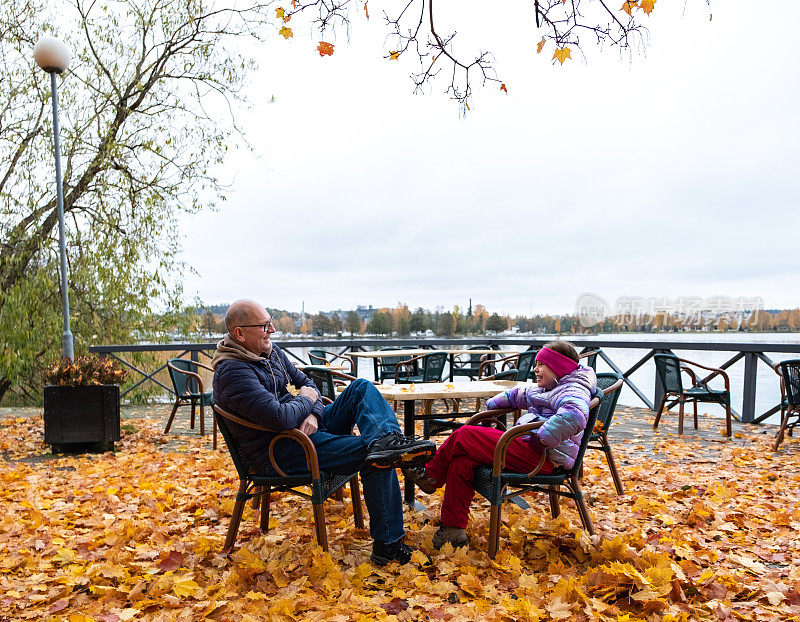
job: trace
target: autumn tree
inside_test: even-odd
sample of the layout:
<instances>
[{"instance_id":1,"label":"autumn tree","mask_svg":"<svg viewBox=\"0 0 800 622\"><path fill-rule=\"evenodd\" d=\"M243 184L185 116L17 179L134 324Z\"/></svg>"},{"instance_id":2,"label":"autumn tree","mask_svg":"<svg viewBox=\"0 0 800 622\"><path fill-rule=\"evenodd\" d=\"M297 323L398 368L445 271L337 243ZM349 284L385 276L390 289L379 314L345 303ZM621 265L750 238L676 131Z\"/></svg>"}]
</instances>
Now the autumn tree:
<instances>
[{"instance_id":1,"label":"autumn tree","mask_svg":"<svg viewBox=\"0 0 800 622\"><path fill-rule=\"evenodd\" d=\"M399 336L404 337L408 336L411 330L410 323L411 314L407 305L398 302L398 307L392 311L394 327L395 330Z\"/></svg>"},{"instance_id":2,"label":"autumn tree","mask_svg":"<svg viewBox=\"0 0 800 622\"><path fill-rule=\"evenodd\" d=\"M352 337L356 332L361 332L362 324L361 320L356 311L348 311L346 318L346 329L350 332Z\"/></svg>"},{"instance_id":3,"label":"autumn tree","mask_svg":"<svg viewBox=\"0 0 800 622\"><path fill-rule=\"evenodd\" d=\"M390 335L393 331L393 318L391 312L387 309L381 309L375 312L374 312L366 328L367 332L375 334Z\"/></svg>"},{"instance_id":4,"label":"autumn tree","mask_svg":"<svg viewBox=\"0 0 800 622\"><path fill-rule=\"evenodd\" d=\"M489 318L486 323L486 331L495 333L500 332L507 330L508 326L506 319L500 316L496 313L493 313Z\"/></svg>"}]
</instances>

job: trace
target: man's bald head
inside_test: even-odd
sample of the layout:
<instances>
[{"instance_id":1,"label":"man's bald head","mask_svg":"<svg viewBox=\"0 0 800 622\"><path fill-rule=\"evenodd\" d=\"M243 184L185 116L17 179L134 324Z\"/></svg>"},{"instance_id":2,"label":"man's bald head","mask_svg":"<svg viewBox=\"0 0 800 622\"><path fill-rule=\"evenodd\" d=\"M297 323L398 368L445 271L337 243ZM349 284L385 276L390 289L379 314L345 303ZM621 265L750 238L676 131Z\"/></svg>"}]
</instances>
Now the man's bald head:
<instances>
[{"instance_id":1,"label":"man's bald head","mask_svg":"<svg viewBox=\"0 0 800 622\"><path fill-rule=\"evenodd\" d=\"M252 300L246 299L241 299L232 303L226 313L225 320L226 326L228 333L232 335L235 327L253 323L253 318L265 309L264 307Z\"/></svg>"}]
</instances>

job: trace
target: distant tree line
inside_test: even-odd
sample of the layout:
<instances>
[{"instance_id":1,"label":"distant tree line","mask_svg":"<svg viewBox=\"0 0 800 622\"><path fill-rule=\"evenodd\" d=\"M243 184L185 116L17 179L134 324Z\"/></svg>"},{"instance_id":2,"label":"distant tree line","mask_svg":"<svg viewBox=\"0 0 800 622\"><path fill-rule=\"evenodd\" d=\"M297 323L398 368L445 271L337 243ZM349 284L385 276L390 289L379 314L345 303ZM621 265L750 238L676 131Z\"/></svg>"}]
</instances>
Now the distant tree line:
<instances>
[{"instance_id":1,"label":"distant tree line","mask_svg":"<svg viewBox=\"0 0 800 622\"><path fill-rule=\"evenodd\" d=\"M432 311L418 306L413 312L403 303L394 308L373 309L366 320L355 310L316 313L303 317L301 313L276 309L269 309L276 329L284 334L323 335L350 335L365 334L403 337L426 333L440 337L497 334L513 329L520 333L547 334L590 334L632 332L656 332L690 330L800 331L800 309L760 311L744 318L724 315L717 317L686 317L662 313L631 316L622 314L609 317L590 327L583 326L578 316L541 314L526 316L491 313L481 304L464 312L458 305L447 311L440 307ZM228 305L215 305L198 310L198 329L208 335L226 332L224 317Z\"/></svg>"}]
</instances>

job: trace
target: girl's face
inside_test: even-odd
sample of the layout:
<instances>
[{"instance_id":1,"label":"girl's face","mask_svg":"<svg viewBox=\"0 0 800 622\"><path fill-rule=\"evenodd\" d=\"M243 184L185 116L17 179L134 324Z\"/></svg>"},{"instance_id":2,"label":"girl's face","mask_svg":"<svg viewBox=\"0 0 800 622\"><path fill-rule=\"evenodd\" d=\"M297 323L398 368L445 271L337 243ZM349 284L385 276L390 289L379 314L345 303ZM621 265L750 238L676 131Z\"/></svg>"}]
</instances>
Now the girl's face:
<instances>
[{"instance_id":1,"label":"girl's face","mask_svg":"<svg viewBox=\"0 0 800 622\"><path fill-rule=\"evenodd\" d=\"M541 362L537 361L535 365L534 370L538 385L546 390L551 390L557 383L557 378L555 374L548 366Z\"/></svg>"}]
</instances>

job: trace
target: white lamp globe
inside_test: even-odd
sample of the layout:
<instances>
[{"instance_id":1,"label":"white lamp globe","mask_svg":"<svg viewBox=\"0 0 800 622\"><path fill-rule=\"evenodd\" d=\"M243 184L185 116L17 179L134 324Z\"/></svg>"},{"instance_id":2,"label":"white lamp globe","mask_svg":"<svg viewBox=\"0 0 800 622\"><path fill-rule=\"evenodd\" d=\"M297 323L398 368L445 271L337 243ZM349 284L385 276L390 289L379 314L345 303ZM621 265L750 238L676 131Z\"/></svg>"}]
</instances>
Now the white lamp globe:
<instances>
[{"instance_id":1,"label":"white lamp globe","mask_svg":"<svg viewBox=\"0 0 800 622\"><path fill-rule=\"evenodd\" d=\"M39 67L49 73L61 73L68 68L71 58L71 53L65 44L58 39L49 35L43 35L34 46L34 58Z\"/></svg>"}]
</instances>

